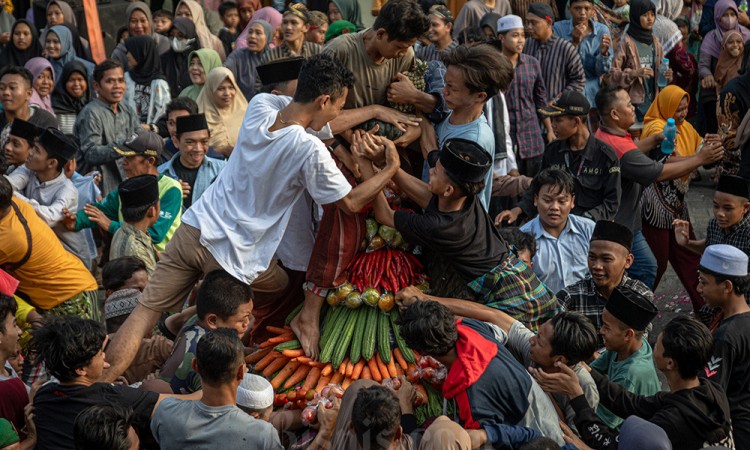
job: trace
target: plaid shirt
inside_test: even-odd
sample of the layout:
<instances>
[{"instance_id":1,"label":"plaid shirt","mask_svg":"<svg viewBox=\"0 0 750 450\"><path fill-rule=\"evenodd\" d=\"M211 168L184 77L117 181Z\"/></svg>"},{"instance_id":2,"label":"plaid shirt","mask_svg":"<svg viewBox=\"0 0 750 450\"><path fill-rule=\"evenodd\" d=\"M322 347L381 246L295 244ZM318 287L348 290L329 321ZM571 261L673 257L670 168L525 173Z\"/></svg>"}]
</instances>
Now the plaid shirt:
<instances>
[{"instance_id":1,"label":"plaid shirt","mask_svg":"<svg viewBox=\"0 0 750 450\"><path fill-rule=\"evenodd\" d=\"M737 224L730 228L728 233L720 228L715 218L711 219L708 226L705 243L706 246L717 244L725 244L733 246L743 251L745 254L750 255L750 214L746 214ZM750 270L750 262L748 267Z\"/></svg>"},{"instance_id":2,"label":"plaid shirt","mask_svg":"<svg viewBox=\"0 0 750 450\"><path fill-rule=\"evenodd\" d=\"M516 153L522 160L542 155L544 151L544 145L540 123L541 116L538 114L538 110L545 107L547 95L545 84L542 78L541 69L538 61L532 56L521 54L511 83L506 96L511 128L511 136Z\"/></svg>"},{"instance_id":3,"label":"plaid shirt","mask_svg":"<svg viewBox=\"0 0 750 450\"><path fill-rule=\"evenodd\" d=\"M559 292L556 296L559 304L563 311L576 311L581 313L587 317L595 326L597 331L601 329L602 323L601 317L607 301L607 299L601 296L590 274L587 277L567 287ZM631 278L624 274L620 286L628 287L637 293L653 301L653 292L642 282Z\"/></svg>"}]
</instances>

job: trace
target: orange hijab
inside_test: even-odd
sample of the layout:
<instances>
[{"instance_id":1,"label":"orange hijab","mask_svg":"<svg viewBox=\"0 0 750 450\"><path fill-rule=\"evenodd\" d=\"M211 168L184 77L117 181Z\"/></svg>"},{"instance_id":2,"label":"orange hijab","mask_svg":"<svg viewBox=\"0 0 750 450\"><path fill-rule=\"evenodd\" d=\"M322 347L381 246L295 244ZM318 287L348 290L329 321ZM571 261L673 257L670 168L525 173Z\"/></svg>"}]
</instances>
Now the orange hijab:
<instances>
[{"instance_id":1,"label":"orange hijab","mask_svg":"<svg viewBox=\"0 0 750 450\"><path fill-rule=\"evenodd\" d=\"M687 98L689 104L690 98L688 93L678 86L673 85L669 85L660 91L647 112L644 118L644 128L642 134L642 138L661 133L669 118L673 118L682 99ZM676 125L679 132L676 137L676 145L675 152L681 156L693 156L702 142L702 138L688 121L683 121L682 125Z\"/></svg>"}]
</instances>

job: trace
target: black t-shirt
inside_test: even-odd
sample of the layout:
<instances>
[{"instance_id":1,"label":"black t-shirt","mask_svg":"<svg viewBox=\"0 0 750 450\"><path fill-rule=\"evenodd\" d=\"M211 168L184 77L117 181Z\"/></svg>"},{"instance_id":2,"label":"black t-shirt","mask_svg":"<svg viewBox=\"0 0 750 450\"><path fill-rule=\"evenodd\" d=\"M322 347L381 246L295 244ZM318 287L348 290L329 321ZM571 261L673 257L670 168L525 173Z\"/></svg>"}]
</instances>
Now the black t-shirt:
<instances>
[{"instance_id":1,"label":"black t-shirt","mask_svg":"<svg viewBox=\"0 0 750 450\"><path fill-rule=\"evenodd\" d=\"M417 214L405 211L396 211L394 219L395 227L407 242L430 249L450 262L455 270L469 281L473 280L485 274L502 262L508 251L507 246L478 200L476 196L468 198L459 212L443 212L438 210L438 198L433 196L423 214Z\"/></svg>"},{"instance_id":2,"label":"black t-shirt","mask_svg":"<svg viewBox=\"0 0 750 450\"><path fill-rule=\"evenodd\" d=\"M628 227L631 231L636 232L642 230L641 213L641 196L645 188L657 181L663 170L663 164L650 158L640 150L634 149L623 154L620 160L622 190L619 208L614 221Z\"/></svg>"},{"instance_id":3,"label":"black t-shirt","mask_svg":"<svg viewBox=\"0 0 750 450\"><path fill-rule=\"evenodd\" d=\"M719 384L723 387L730 402L730 408L735 438L739 435L745 439L750 438L750 311L724 319L713 333L715 342L713 356L706 367L705 374L709 379ZM748 441L736 440L746 445Z\"/></svg>"},{"instance_id":4,"label":"black t-shirt","mask_svg":"<svg viewBox=\"0 0 750 450\"><path fill-rule=\"evenodd\" d=\"M179 179L186 183L190 185L191 189L189 195L183 199L183 207L186 209L190 207L192 203L192 199L193 191L197 177L200 167L194 169L188 168L181 164L180 159L176 158L173 162L173 168Z\"/></svg>"},{"instance_id":5,"label":"black t-shirt","mask_svg":"<svg viewBox=\"0 0 750 450\"><path fill-rule=\"evenodd\" d=\"M91 386L75 385L61 385L57 383L51 383L41 387L34 400L35 418L38 440L36 450L62 450L67 449L74 450L73 432L75 419L80 412L91 406L107 404L115 404L133 410L133 425L140 436L150 436L150 419L159 394L125 386L102 383L95 383Z\"/></svg>"}]
</instances>

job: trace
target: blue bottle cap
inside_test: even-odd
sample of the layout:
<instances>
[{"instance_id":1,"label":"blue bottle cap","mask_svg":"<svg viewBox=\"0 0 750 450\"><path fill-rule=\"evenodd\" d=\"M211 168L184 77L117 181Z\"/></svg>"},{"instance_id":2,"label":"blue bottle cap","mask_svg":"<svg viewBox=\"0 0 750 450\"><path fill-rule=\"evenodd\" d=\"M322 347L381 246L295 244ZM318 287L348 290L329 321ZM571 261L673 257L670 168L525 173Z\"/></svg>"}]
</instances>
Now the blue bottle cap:
<instances>
[{"instance_id":1,"label":"blue bottle cap","mask_svg":"<svg viewBox=\"0 0 750 450\"><path fill-rule=\"evenodd\" d=\"M673 118L669 118L667 121L668 124L671 125L675 125L675 120Z\"/></svg>"},{"instance_id":2,"label":"blue bottle cap","mask_svg":"<svg viewBox=\"0 0 750 450\"><path fill-rule=\"evenodd\" d=\"M663 63L667 63L667 64L669 63L669 59L667 58L663 58Z\"/></svg>"}]
</instances>

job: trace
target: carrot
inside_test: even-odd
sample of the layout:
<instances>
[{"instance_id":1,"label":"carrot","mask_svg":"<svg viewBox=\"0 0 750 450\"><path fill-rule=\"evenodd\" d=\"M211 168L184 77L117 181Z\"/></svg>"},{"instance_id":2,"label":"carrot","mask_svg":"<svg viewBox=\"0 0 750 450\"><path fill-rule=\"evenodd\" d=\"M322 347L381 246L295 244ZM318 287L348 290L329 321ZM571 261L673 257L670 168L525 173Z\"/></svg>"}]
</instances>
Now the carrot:
<instances>
[{"instance_id":1,"label":"carrot","mask_svg":"<svg viewBox=\"0 0 750 450\"><path fill-rule=\"evenodd\" d=\"M321 373L321 369L317 367L311 367L310 371L309 371L304 383L302 389L309 390L315 387L320 377Z\"/></svg>"},{"instance_id":2,"label":"carrot","mask_svg":"<svg viewBox=\"0 0 750 450\"><path fill-rule=\"evenodd\" d=\"M394 378L398 376L397 370L395 362L395 358L392 356L388 364L387 365L387 369L389 374L391 378Z\"/></svg>"},{"instance_id":3,"label":"carrot","mask_svg":"<svg viewBox=\"0 0 750 450\"><path fill-rule=\"evenodd\" d=\"M354 364L350 361L349 361L346 368L346 376L348 377L352 377L354 366Z\"/></svg>"},{"instance_id":4,"label":"carrot","mask_svg":"<svg viewBox=\"0 0 750 450\"><path fill-rule=\"evenodd\" d=\"M281 355L281 353L276 351L272 351L255 364L254 369L256 372L261 371L265 368L275 359Z\"/></svg>"},{"instance_id":5,"label":"carrot","mask_svg":"<svg viewBox=\"0 0 750 450\"><path fill-rule=\"evenodd\" d=\"M383 379L390 378L390 375L388 371L387 367L380 357L378 352L377 354L376 352L376 357L375 357L378 369L382 378Z\"/></svg>"},{"instance_id":6,"label":"carrot","mask_svg":"<svg viewBox=\"0 0 750 450\"><path fill-rule=\"evenodd\" d=\"M417 391L417 395L422 398L422 404L426 404L428 401L428 395L423 385L419 383L414 383L413 385L416 391Z\"/></svg>"},{"instance_id":7,"label":"carrot","mask_svg":"<svg viewBox=\"0 0 750 450\"><path fill-rule=\"evenodd\" d=\"M272 361L267 367L263 370L262 375L267 378L277 371L283 368L289 361L287 357L280 356Z\"/></svg>"},{"instance_id":8,"label":"carrot","mask_svg":"<svg viewBox=\"0 0 750 450\"><path fill-rule=\"evenodd\" d=\"M412 351L413 353L416 361L418 362L420 360L421 356L417 351L413 350Z\"/></svg>"},{"instance_id":9,"label":"carrot","mask_svg":"<svg viewBox=\"0 0 750 450\"><path fill-rule=\"evenodd\" d=\"M343 382L342 385L342 387L345 391L353 381L352 378L348 377L346 377Z\"/></svg>"},{"instance_id":10,"label":"carrot","mask_svg":"<svg viewBox=\"0 0 750 450\"><path fill-rule=\"evenodd\" d=\"M245 362L248 364L253 364L258 362L271 352L273 349L269 347L265 349L260 349L245 357Z\"/></svg>"},{"instance_id":11,"label":"carrot","mask_svg":"<svg viewBox=\"0 0 750 450\"><path fill-rule=\"evenodd\" d=\"M306 377L312 368L304 364L298 363L299 364L297 368L293 374L289 377L283 385L286 390L295 386L299 383L306 379Z\"/></svg>"},{"instance_id":12,"label":"carrot","mask_svg":"<svg viewBox=\"0 0 750 450\"><path fill-rule=\"evenodd\" d=\"M337 373L334 373L330 381L330 384L335 384L340 385L342 382L344 378L344 374L343 376L340 372L335 372Z\"/></svg>"},{"instance_id":13,"label":"carrot","mask_svg":"<svg viewBox=\"0 0 750 450\"><path fill-rule=\"evenodd\" d=\"M399 366L405 371L408 367L407 363L403 357L401 352L399 348L395 348L393 351L393 355L397 361Z\"/></svg>"},{"instance_id":14,"label":"carrot","mask_svg":"<svg viewBox=\"0 0 750 450\"><path fill-rule=\"evenodd\" d=\"M359 379L362 373L365 366L366 366L366 362L363 360L361 360L353 366L351 377L354 381L355 380Z\"/></svg>"},{"instance_id":15,"label":"carrot","mask_svg":"<svg viewBox=\"0 0 750 450\"><path fill-rule=\"evenodd\" d=\"M333 368L331 364L329 362L322 370L322 371L321 375L324 377L329 377L331 376L333 372Z\"/></svg>"},{"instance_id":16,"label":"carrot","mask_svg":"<svg viewBox=\"0 0 750 450\"><path fill-rule=\"evenodd\" d=\"M338 372L343 375L346 375L346 370L347 366L349 363L349 357L345 358L341 364L338 369Z\"/></svg>"},{"instance_id":17,"label":"carrot","mask_svg":"<svg viewBox=\"0 0 750 450\"><path fill-rule=\"evenodd\" d=\"M304 357L305 355L304 350L300 349L296 350L283 350L282 353L285 356L291 358L295 358Z\"/></svg>"},{"instance_id":18,"label":"carrot","mask_svg":"<svg viewBox=\"0 0 750 450\"><path fill-rule=\"evenodd\" d=\"M309 364L312 360L312 359L306 356L300 356L296 358L300 363L309 365Z\"/></svg>"},{"instance_id":19,"label":"carrot","mask_svg":"<svg viewBox=\"0 0 750 450\"><path fill-rule=\"evenodd\" d=\"M375 358L373 358L368 361L368 366L370 370L371 374L371 379L378 382L382 381L382 377Z\"/></svg>"},{"instance_id":20,"label":"carrot","mask_svg":"<svg viewBox=\"0 0 750 450\"><path fill-rule=\"evenodd\" d=\"M326 365L326 364L311 360L304 363L311 366L312 367L316 367L322 370Z\"/></svg>"},{"instance_id":21,"label":"carrot","mask_svg":"<svg viewBox=\"0 0 750 450\"><path fill-rule=\"evenodd\" d=\"M300 364L297 362L289 361L278 373L271 381L272 386L274 391L280 388L285 381L296 371Z\"/></svg>"},{"instance_id":22,"label":"carrot","mask_svg":"<svg viewBox=\"0 0 750 450\"><path fill-rule=\"evenodd\" d=\"M328 385L331 377L321 376L319 379L315 389L316 392L320 393L323 388L324 387Z\"/></svg>"},{"instance_id":23,"label":"carrot","mask_svg":"<svg viewBox=\"0 0 750 450\"><path fill-rule=\"evenodd\" d=\"M267 327L266 325L266 330L276 335L281 335L290 333L289 332L289 330L285 328L277 327L269 325Z\"/></svg>"},{"instance_id":24,"label":"carrot","mask_svg":"<svg viewBox=\"0 0 750 450\"><path fill-rule=\"evenodd\" d=\"M368 366L366 365L362 368L361 379L373 380L372 379L372 377L371 372Z\"/></svg>"},{"instance_id":25,"label":"carrot","mask_svg":"<svg viewBox=\"0 0 750 450\"><path fill-rule=\"evenodd\" d=\"M404 370L399 366L397 365L396 367L397 371L397 375L400 376L404 376L405 374Z\"/></svg>"}]
</instances>

